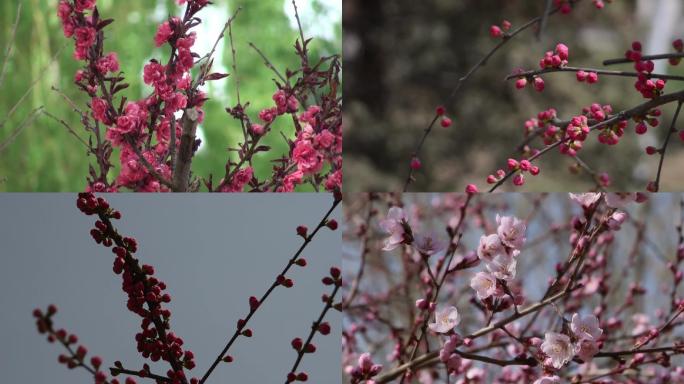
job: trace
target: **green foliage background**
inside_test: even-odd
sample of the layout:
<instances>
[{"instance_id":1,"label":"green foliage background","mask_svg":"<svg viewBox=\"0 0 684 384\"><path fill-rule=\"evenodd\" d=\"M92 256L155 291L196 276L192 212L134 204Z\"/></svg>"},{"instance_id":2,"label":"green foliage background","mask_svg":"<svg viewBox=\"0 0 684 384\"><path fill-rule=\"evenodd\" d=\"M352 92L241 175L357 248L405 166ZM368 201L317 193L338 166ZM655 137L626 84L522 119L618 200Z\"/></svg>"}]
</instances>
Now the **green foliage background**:
<instances>
[{"instance_id":1,"label":"green foliage background","mask_svg":"<svg viewBox=\"0 0 684 384\"><path fill-rule=\"evenodd\" d=\"M3 60L19 2L22 10L14 42L14 51L8 62L7 73L0 92L0 122L6 118L16 103L33 82L38 81L32 91L0 129L0 143L6 140L34 109L42 106L50 113L62 119L86 138L77 113L51 87L58 88L84 108L87 99L73 84L73 75L81 64L72 59L73 44L63 36L56 12L57 0L9 0L0 3L0 56ZM233 27L242 102L250 101L249 113L255 117L259 110L272 104L271 97L275 90L272 73L248 43L253 41L282 73L287 68L296 68L298 63L293 46L298 34L285 12L287 6L292 7L290 0L214 0L215 5L209 6L199 14L200 19L212 12L222 12L223 22L239 7L243 7ZM60 124L45 115L41 115L0 153L0 191L78 191L84 188L89 163L95 160L87 155L85 147ZM159 22L154 15L165 9L163 16L180 13L175 0L98 0L101 17L116 20L106 30L105 51L116 51L130 88L121 93L130 99L138 99L150 91L142 81L142 66L152 57L167 59L168 51L154 47L153 37ZM235 83L232 77L214 82L206 89L211 99L205 105L206 118L202 126L205 140L193 163L193 173L206 178L212 172L217 179L222 176L229 147L234 147L242 135L238 123L225 112L225 107L235 104ZM335 38L327 41L316 37L311 47L313 56L341 53L341 14L333 24ZM269 158L278 157L288 149L278 132L274 130L265 142L274 147L273 152L259 155L257 174L263 177L270 174ZM225 38L220 44L224 45L222 64L232 73L229 43ZM319 0L310 0L317 15L322 13L327 5ZM290 123L277 126L287 135L294 130ZM225 92L228 103L216 99L217 91ZM221 30L216 30L211 37L212 45ZM311 23L303 22L306 36ZM306 1L299 1L300 11ZM322 29L330 26L315 26Z\"/></svg>"}]
</instances>

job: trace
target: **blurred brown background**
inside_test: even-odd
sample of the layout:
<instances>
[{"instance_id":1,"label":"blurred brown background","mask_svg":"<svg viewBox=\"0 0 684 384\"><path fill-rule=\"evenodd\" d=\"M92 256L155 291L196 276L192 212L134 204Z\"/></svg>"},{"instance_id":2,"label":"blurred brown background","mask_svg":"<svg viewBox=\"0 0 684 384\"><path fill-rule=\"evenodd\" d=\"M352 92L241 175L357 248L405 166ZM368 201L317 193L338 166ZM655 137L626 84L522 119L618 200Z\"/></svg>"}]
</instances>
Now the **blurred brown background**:
<instances>
[{"instance_id":1,"label":"blurred brown background","mask_svg":"<svg viewBox=\"0 0 684 384\"><path fill-rule=\"evenodd\" d=\"M343 12L345 79L345 188L350 191L368 190L377 191L400 189L406 177L410 155L438 105L445 99L461 76L498 42L488 34L490 26L507 18L514 29L543 12L546 1L498 0L393 0L344 0ZM436 126L421 153L423 168L416 174L417 180L410 188L414 191L461 191L467 183L475 183L484 188L486 175L503 166L523 137L524 122L541 111L555 106L560 118L569 118L594 102L613 105L614 110L623 110L644 101L633 87L634 78L600 76L599 84L578 83L572 73L545 74L546 90L539 94L530 87L521 91L502 79L516 68L537 69L539 58L561 41L570 47L570 65L603 68L601 60L622 56L633 40L642 40L645 53L670 52L672 39L684 37L684 4L679 0L619 0L598 11L589 0L581 0L570 15L557 14L550 17L540 40L529 30L514 38L465 84L455 102L446 107L455 124L446 130ZM676 105L669 105L664 108L660 126L643 136L636 135L631 122L619 145L609 148L599 143L593 134L587 141L580 157L597 172L606 171L613 177L612 190L644 190L647 182L655 177L658 156L646 156L642 149L647 145L660 146ZM556 150L540 159L541 175L527 178L524 191L576 191L590 189L594 183L588 173L573 175L567 169L575 163ZM668 149L661 186L662 191L684 189L680 170L684 162L682 143L676 138ZM657 72L684 74L684 63L675 68L663 62ZM665 89L667 93L679 90L681 85L671 80ZM628 63L610 69L633 70ZM513 189L509 181L504 189Z\"/></svg>"}]
</instances>

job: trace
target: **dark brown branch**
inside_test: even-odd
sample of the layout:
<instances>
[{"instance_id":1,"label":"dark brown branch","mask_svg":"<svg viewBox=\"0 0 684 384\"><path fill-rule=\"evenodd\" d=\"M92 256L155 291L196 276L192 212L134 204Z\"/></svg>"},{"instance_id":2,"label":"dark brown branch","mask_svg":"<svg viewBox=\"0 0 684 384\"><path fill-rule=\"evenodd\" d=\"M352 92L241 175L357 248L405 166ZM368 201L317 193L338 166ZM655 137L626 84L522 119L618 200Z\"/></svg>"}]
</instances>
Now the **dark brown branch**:
<instances>
[{"instance_id":1,"label":"dark brown branch","mask_svg":"<svg viewBox=\"0 0 684 384\"><path fill-rule=\"evenodd\" d=\"M657 170L656 178L654 182L654 192L659 192L661 174L664 162L666 151L671 137L673 133L677 132L675 125L677 121L683 102L680 100L678 104L671 124L664 141L662 146L659 150L660 155L659 162Z\"/></svg>"},{"instance_id":2,"label":"dark brown branch","mask_svg":"<svg viewBox=\"0 0 684 384\"><path fill-rule=\"evenodd\" d=\"M625 77L637 77L641 75L639 72L623 71L603 70L585 67L580 67L565 66L561 67L556 67L534 70L506 75L505 80L509 80L524 77L530 77L543 74L562 72L580 72L578 71L593 72L601 75ZM684 81L684 76L651 73L646 76L650 78L669 80Z\"/></svg>"},{"instance_id":3,"label":"dark brown branch","mask_svg":"<svg viewBox=\"0 0 684 384\"><path fill-rule=\"evenodd\" d=\"M641 60L657 60L675 58L679 58L684 57L684 53L680 52L675 53L671 53L650 55L645 55L641 56ZM616 58L614 59L610 59L604 60L602 64L607 66L610 65L628 63L633 63L633 61L629 59L625 58Z\"/></svg>"}]
</instances>

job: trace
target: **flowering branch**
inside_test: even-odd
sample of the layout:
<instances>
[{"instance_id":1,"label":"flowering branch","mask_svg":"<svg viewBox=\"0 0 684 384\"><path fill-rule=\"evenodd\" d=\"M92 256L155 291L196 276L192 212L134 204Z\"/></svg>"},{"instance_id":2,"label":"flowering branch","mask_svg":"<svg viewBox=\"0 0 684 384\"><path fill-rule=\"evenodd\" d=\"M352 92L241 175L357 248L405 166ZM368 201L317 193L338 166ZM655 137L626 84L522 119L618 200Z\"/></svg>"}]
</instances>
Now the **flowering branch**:
<instances>
[{"instance_id":1,"label":"flowering branch","mask_svg":"<svg viewBox=\"0 0 684 384\"><path fill-rule=\"evenodd\" d=\"M297 352L297 357L293 366L287 376L285 384L297 381L308 381L308 375L304 372L297 372L298 367L302 361L305 354L310 353L314 353L316 349L312 342L317 331L323 335L328 335L331 330L329 323L323 321L326 315L330 309L335 307L334 302L335 297L339 290L342 284L340 268L335 267L330 268L330 275L323 278L323 284L328 285L335 285L330 295L323 295L322 299L325 304L323 309L316 321L312 324L310 333L304 342L299 338L293 339L291 344ZM339 304L336 309L341 310Z\"/></svg>"},{"instance_id":2,"label":"flowering branch","mask_svg":"<svg viewBox=\"0 0 684 384\"><path fill-rule=\"evenodd\" d=\"M250 311L244 319L238 320L236 329L225 346L200 380L199 384L204 383L221 361L228 362L233 362L233 357L227 354L239 336L251 337L253 331L246 327L253 316L275 289L281 285L286 288L290 288L295 284L292 280L286 277L291 267L295 265L302 266L306 265L306 260L299 257L321 228L327 227L333 230L337 229L337 221L328 219L341 200L339 195L336 195L332 205L311 233L308 233L308 229L304 226L297 227L297 232L304 240L302 244L294 254L280 273L276 276L275 280L262 296L258 299L254 296L250 297Z\"/></svg>"}]
</instances>

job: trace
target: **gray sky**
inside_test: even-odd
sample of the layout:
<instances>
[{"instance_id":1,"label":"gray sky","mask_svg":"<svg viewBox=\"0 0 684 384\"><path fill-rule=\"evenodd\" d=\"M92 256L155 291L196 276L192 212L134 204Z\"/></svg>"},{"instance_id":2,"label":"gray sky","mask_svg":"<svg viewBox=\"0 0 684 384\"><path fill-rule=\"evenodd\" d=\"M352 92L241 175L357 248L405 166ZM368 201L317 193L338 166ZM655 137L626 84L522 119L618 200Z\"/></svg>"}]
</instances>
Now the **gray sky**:
<instances>
[{"instance_id":1,"label":"gray sky","mask_svg":"<svg viewBox=\"0 0 684 384\"><path fill-rule=\"evenodd\" d=\"M303 240L294 234L299 223L313 228L333 202L328 194L290 194L286 195L226 194L159 195L121 194L106 197L124 217L117 223L120 233L139 239L139 259L156 267L156 275L167 283L171 296L172 328L195 354L197 366L192 372L196 377L204 373L234 330L237 319L247 314L249 295L261 296ZM33 308L55 303L60 309L55 318L56 326L77 334L90 353L102 356L108 368L117 358L128 368L139 369L145 361L137 352L133 337L139 328L140 318L125 309L125 294L121 290L121 279L111 271L113 259L111 251L94 243L88 233L95 219L77 211L74 194L1 194L0 199L0 240L3 264L0 270L0 352L0 371L6 383L92 383L92 378L83 370L70 370L56 362L62 346L50 344L36 330L31 314ZM289 275L296 281L292 289L277 288L250 323L255 334L251 339L239 338L231 353L237 360L231 364L221 364L207 383L282 383L297 355L290 345L291 338L307 336L311 323L322 309L321 294L331 290L319 283L332 264L340 265L341 231L322 230L303 254L310 264L305 268L295 268ZM334 330L327 336L316 335L317 353L306 356L301 367L309 373L309 383L340 383L340 314L332 310L327 317ZM153 364L153 371L164 374L168 366ZM336 211L333 217L340 221Z\"/></svg>"}]
</instances>

